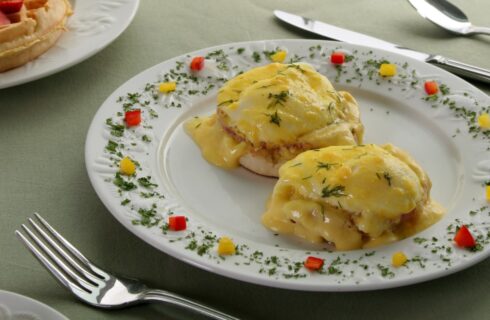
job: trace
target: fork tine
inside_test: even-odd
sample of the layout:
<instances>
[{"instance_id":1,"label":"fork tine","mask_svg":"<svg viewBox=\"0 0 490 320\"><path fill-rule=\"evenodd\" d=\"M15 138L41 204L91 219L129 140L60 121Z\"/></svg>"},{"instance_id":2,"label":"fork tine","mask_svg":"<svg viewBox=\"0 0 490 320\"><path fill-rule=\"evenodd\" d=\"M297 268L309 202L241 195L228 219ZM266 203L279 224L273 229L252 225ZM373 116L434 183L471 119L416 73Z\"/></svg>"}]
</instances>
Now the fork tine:
<instances>
[{"instance_id":1,"label":"fork tine","mask_svg":"<svg viewBox=\"0 0 490 320\"><path fill-rule=\"evenodd\" d=\"M76 257L88 268L97 275L101 277L106 280L110 278L110 275L105 272L97 267L92 263L88 259L60 234L45 220L37 213L34 213L35 216L52 235L61 243Z\"/></svg>"},{"instance_id":2,"label":"fork tine","mask_svg":"<svg viewBox=\"0 0 490 320\"><path fill-rule=\"evenodd\" d=\"M84 268L67 253L65 249L60 246L56 241L41 228L33 219L29 218L28 220L31 224L42 237L45 240L55 249L57 253L70 263L72 267L85 276L89 280L95 284L101 281L97 276L89 272Z\"/></svg>"},{"instance_id":3,"label":"fork tine","mask_svg":"<svg viewBox=\"0 0 490 320\"><path fill-rule=\"evenodd\" d=\"M86 281L82 277L78 275L65 263L45 244L26 226L22 223L22 227L26 233L30 236L42 251L50 257L54 261L58 268L62 270L67 274L81 287L87 291L90 292L93 290L94 286Z\"/></svg>"},{"instance_id":4,"label":"fork tine","mask_svg":"<svg viewBox=\"0 0 490 320\"><path fill-rule=\"evenodd\" d=\"M68 278L53 264L19 231L16 229L15 234L41 264L65 287L73 291L81 291L86 292L82 289L78 285Z\"/></svg>"}]
</instances>

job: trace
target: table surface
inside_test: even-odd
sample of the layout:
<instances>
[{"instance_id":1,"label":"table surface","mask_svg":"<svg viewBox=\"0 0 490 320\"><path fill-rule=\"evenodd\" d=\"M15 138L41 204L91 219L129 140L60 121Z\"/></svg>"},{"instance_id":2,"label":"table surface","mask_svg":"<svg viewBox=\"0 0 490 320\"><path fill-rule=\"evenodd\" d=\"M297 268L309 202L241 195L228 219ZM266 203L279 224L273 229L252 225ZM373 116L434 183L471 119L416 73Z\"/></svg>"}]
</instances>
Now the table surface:
<instances>
[{"instance_id":1,"label":"table surface","mask_svg":"<svg viewBox=\"0 0 490 320\"><path fill-rule=\"evenodd\" d=\"M486 260L464 271L436 280L406 287L368 292L344 293L311 293L264 287L227 278L190 266L153 248L130 233L117 222L99 200L89 182L84 163L84 142L91 119L104 100L125 81L149 67L172 57L202 48L232 42L270 39L311 38L315 36L286 27L273 18L272 9L280 9L311 17L423 51L440 53L448 57L490 69L490 37L480 36L466 38L453 36L418 16L407 1L374 0L370 1L355 0L345 1L321 0L295 1L239 1L143 0L132 24L113 44L93 57L67 70L43 79L0 91L0 161L2 170L0 184L1 221L0 226L0 289L24 294L47 304L73 319L185 319L195 316L176 308L153 304L117 311L97 310L78 302L45 271L14 236L14 231L35 212L39 212L85 253L102 267L143 280L152 286L163 288L203 302L245 319L357 319L488 319L490 312L490 259ZM475 24L489 26L490 1L472 0L452 0L461 7ZM473 83L486 93L490 93L490 85Z\"/></svg>"}]
</instances>

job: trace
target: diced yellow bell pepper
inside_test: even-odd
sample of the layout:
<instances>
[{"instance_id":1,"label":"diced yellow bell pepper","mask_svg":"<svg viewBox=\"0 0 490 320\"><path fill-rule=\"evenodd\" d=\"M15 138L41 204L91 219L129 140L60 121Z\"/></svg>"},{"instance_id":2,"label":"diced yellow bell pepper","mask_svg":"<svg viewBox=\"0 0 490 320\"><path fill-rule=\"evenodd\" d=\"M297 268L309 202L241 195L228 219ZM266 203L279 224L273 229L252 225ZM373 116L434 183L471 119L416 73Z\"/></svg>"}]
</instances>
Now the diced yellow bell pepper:
<instances>
[{"instance_id":1,"label":"diced yellow bell pepper","mask_svg":"<svg viewBox=\"0 0 490 320\"><path fill-rule=\"evenodd\" d=\"M136 170L136 166L134 162L128 157L124 157L120 162L120 171L122 174L130 176L134 174Z\"/></svg>"},{"instance_id":2,"label":"diced yellow bell pepper","mask_svg":"<svg viewBox=\"0 0 490 320\"><path fill-rule=\"evenodd\" d=\"M162 82L164 83L160 83L159 87L159 91L163 93L166 93L171 92L176 90L176 82Z\"/></svg>"},{"instance_id":3,"label":"diced yellow bell pepper","mask_svg":"<svg viewBox=\"0 0 490 320\"><path fill-rule=\"evenodd\" d=\"M485 188L486 198L487 202L490 202L490 185L487 185Z\"/></svg>"},{"instance_id":4,"label":"diced yellow bell pepper","mask_svg":"<svg viewBox=\"0 0 490 320\"><path fill-rule=\"evenodd\" d=\"M270 57L273 62L277 62L281 63L286 59L287 53L286 51L282 50L280 51L278 51L270 56Z\"/></svg>"},{"instance_id":5,"label":"diced yellow bell pepper","mask_svg":"<svg viewBox=\"0 0 490 320\"><path fill-rule=\"evenodd\" d=\"M385 63L383 65L382 63L379 69L379 74L384 77L390 77L396 75L397 71L396 65L395 64L391 64Z\"/></svg>"},{"instance_id":6,"label":"diced yellow bell pepper","mask_svg":"<svg viewBox=\"0 0 490 320\"><path fill-rule=\"evenodd\" d=\"M478 125L483 129L490 129L490 115L487 113L482 113L478 118Z\"/></svg>"},{"instance_id":7,"label":"diced yellow bell pepper","mask_svg":"<svg viewBox=\"0 0 490 320\"><path fill-rule=\"evenodd\" d=\"M236 250L235 245L231 239L227 237L222 237L219 239L218 248L218 254L221 255L230 255L235 254Z\"/></svg>"},{"instance_id":8,"label":"diced yellow bell pepper","mask_svg":"<svg viewBox=\"0 0 490 320\"><path fill-rule=\"evenodd\" d=\"M395 267L399 267L404 265L407 261L408 260L406 256L403 252L397 252L392 255L392 265Z\"/></svg>"}]
</instances>

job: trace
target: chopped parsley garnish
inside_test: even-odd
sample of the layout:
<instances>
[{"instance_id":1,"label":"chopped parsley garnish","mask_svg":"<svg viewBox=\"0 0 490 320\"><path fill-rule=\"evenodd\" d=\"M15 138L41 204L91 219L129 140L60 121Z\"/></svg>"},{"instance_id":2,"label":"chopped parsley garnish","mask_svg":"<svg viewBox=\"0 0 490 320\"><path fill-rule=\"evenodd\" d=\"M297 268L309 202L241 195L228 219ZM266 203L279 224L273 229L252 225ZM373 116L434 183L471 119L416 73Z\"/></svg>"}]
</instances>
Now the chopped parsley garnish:
<instances>
[{"instance_id":1,"label":"chopped parsley garnish","mask_svg":"<svg viewBox=\"0 0 490 320\"><path fill-rule=\"evenodd\" d=\"M275 54L279 51L281 50L278 47L275 51L271 51L265 50L262 52L264 55L265 56L269 59L271 59L271 56Z\"/></svg>"},{"instance_id":2,"label":"chopped parsley garnish","mask_svg":"<svg viewBox=\"0 0 490 320\"><path fill-rule=\"evenodd\" d=\"M224 51L221 49L214 51L207 54L205 58L208 59L215 59L217 63L217 68L224 71L228 71L229 69L227 61L228 55L226 55Z\"/></svg>"},{"instance_id":3,"label":"chopped parsley garnish","mask_svg":"<svg viewBox=\"0 0 490 320\"><path fill-rule=\"evenodd\" d=\"M119 172L117 172L113 181L114 185L115 185L124 191L128 191L132 190L136 188L136 185L133 183L129 181L124 180Z\"/></svg>"},{"instance_id":4,"label":"chopped parsley garnish","mask_svg":"<svg viewBox=\"0 0 490 320\"><path fill-rule=\"evenodd\" d=\"M382 278L383 277L392 278L396 275L388 268L390 267L383 266L380 264L377 265L377 266L381 273Z\"/></svg>"},{"instance_id":5,"label":"chopped parsley garnish","mask_svg":"<svg viewBox=\"0 0 490 320\"><path fill-rule=\"evenodd\" d=\"M317 167L317 171L318 171L322 169L326 169L327 171L331 169L334 165L337 165L334 163L318 162Z\"/></svg>"},{"instance_id":6,"label":"chopped parsley garnish","mask_svg":"<svg viewBox=\"0 0 490 320\"><path fill-rule=\"evenodd\" d=\"M150 209L146 209L142 208L138 209L138 213L140 214L141 218L140 220L134 220L131 222L135 225L141 225L147 227L152 227L158 225L158 223L162 220L161 218L156 216L157 213L156 208L156 204L153 204L151 208Z\"/></svg>"},{"instance_id":7,"label":"chopped parsley garnish","mask_svg":"<svg viewBox=\"0 0 490 320\"><path fill-rule=\"evenodd\" d=\"M261 61L261 57L259 53L255 51L252 53L252 57L254 61L254 62L259 63Z\"/></svg>"},{"instance_id":8,"label":"chopped parsley garnish","mask_svg":"<svg viewBox=\"0 0 490 320\"><path fill-rule=\"evenodd\" d=\"M288 64L286 67L286 69L291 68L292 68L296 69L302 73L305 73L305 70L301 68L302 67L298 64L290 63L292 64Z\"/></svg>"},{"instance_id":9,"label":"chopped parsley garnish","mask_svg":"<svg viewBox=\"0 0 490 320\"><path fill-rule=\"evenodd\" d=\"M340 274L343 272L341 271L337 268L332 265L330 266L329 266L327 270L330 275Z\"/></svg>"},{"instance_id":10,"label":"chopped parsley garnish","mask_svg":"<svg viewBox=\"0 0 490 320\"><path fill-rule=\"evenodd\" d=\"M241 55L239 54L242 54L245 50L245 48L239 48L236 50L237 54Z\"/></svg>"},{"instance_id":11,"label":"chopped parsley garnish","mask_svg":"<svg viewBox=\"0 0 490 320\"><path fill-rule=\"evenodd\" d=\"M331 185L328 185L322 189L322 197L324 197L324 198L333 196L334 197L339 197L346 196L345 192L344 194L345 188L345 186L339 185L331 187L329 186Z\"/></svg>"},{"instance_id":12,"label":"chopped parsley garnish","mask_svg":"<svg viewBox=\"0 0 490 320\"><path fill-rule=\"evenodd\" d=\"M345 61L346 63L352 61L354 58L354 56L352 55L345 55Z\"/></svg>"},{"instance_id":13,"label":"chopped parsley garnish","mask_svg":"<svg viewBox=\"0 0 490 320\"><path fill-rule=\"evenodd\" d=\"M393 185L392 184L392 179L393 179L389 172L386 172L386 171L382 173L378 173L377 171L376 176L379 178L377 179L382 179L382 178L386 180L389 186Z\"/></svg>"},{"instance_id":14,"label":"chopped parsley garnish","mask_svg":"<svg viewBox=\"0 0 490 320\"><path fill-rule=\"evenodd\" d=\"M137 180L140 185L146 188L148 188L157 187L158 185L151 182L150 179L151 178L149 175L148 177L144 177L140 178Z\"/></svg>"},{"instance_id":15,"label":"chopped parsley garnish","mask_svg":"<svg viewBox=\"0 0 490 320\"><path fill-rule=\"evenodd\" d=\"M450 93L450 90L448 86L444 84L441 84L439 87L440 90L443 95L446 95Z\"/></svg>"},{"instance_id":16,"label":"chopped parsley garnish","mask_svg":"<svg viewBox=\"0 0 490 320\"><path fill-rule=\"evenodd\" d=\"M120 124L114 124L111 118L107 118L109 119L106 119L106 124L110 127L111 131L111 135L115 136L116 137L122 137L124 133L125 126Z\"/></svg>"},{"instance_id":17,"label":"chopped parsley garnish","mask_svg":"<svg viewBox=\"0 0 490 320\"><path fill-rule=\"evenodd\" d=\"M287 91L282 91L276 94L270 93L269 92L268 99L272 100L269 104L267 108L271 108L276 106L279 105L284 106L284 101L285 103L289 95L289 91L285 90Z\"/></svg>"},{"instance_id":18,"label":"chopped parsley garnish","mask_svg":"<svg viewBox=\"0 0 490 320\"><path fill-rule=\"evenodd\" d=\"M277 111L272 114L269 114L270 120L269 122L272 123L277 124L275 125L280 126L280 124L282 120L279 115Z\"/></svg>"},{"instance_id":19,"label":"chopped parsley garnish","mask_svg":"<svg viewBox=\"0 0 490 320\"><path fill-rule=\"evenodd\" d=\"M295 54L293 57L291 57L288 63L290 64L294 64L298 62L299 62L305 58L304 56L302 57L299 56Z\"/></svg>"},{"instance_id":20,"label":"chopped parsley garnish","mask_svg":"<svg viewBox=\"0 0 490 320\"><path fill-rule=\"evenodd\" d=\"M110 152L113 153L114 153L118 150L115 149L118 147L118 143L115 142L111 140L109 140L107 145L105 149Z\"/></svg>"}]
</instances>

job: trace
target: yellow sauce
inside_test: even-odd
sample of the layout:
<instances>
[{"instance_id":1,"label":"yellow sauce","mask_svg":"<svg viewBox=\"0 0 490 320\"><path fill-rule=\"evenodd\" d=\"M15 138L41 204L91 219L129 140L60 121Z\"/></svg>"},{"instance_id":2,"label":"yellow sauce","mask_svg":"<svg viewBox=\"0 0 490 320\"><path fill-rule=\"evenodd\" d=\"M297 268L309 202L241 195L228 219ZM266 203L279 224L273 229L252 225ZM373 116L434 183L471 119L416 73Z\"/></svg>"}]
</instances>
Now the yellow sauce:
<instances>
[{"instance_id":1,"label":"yellow sauce","mask_svg":"<svg viewBox=\"0 0 490 320\"><path fill-rule=\"evenodd\" d=\"M380 245L399 240L425 229L440 219L444 212L441 206L432 201L429 196L431 184L429 178L408 154L390 145L381 147L373 145L351 147L337 146L304 152L292 160L285 163L279 170L279 178L262 219L263 224L275 232L294 235L314 243L328 242L335 245L337 250L349 250Z\"/></svg>"},{"instance_id":2,"label":"yellow sauce","mask_svg":"<svg viewBox=\"0 0 490 320\"><path fill-rule=\"evenodd\" d=\"M243 142L238 142L230 136L226 134L217 120L216 114L208 117L196 117L186 122L185 127L186 130L200 148L203 156L210 163L220 167L228 169L239 166L239 159L247 150L247 144Z\"/></svg>"},{"instance_id":3,"label":"yellow sauce","mask_svg":"<svg viewBox=\"0 0 490 320\"><path fill-rule=\"evenodd\" d=\"M240 157L246 154L256 158L257 162L264 162L277 169L280 165L305 150L333 145L356 145L362 141L363 127L359 119L359 112L357 104L353 97L347 92L337 92L326 78L317 72L308 64L290 64L272 63L265 66L254 68L230 80L220 89L217 99L217 113L209 117L190 120L186 125L186 129L200 148L205 159L216 166L227 168L238 166Z\"/></svg>"}]
</instances>

